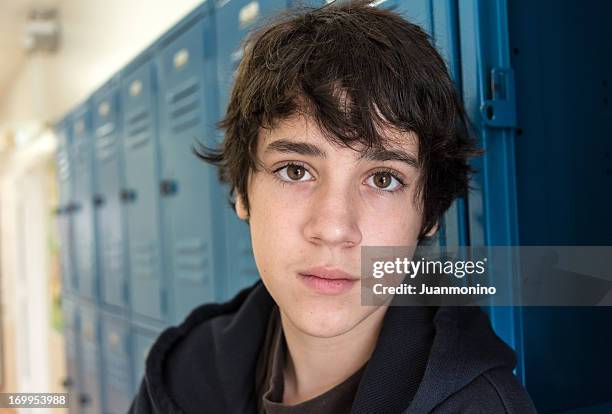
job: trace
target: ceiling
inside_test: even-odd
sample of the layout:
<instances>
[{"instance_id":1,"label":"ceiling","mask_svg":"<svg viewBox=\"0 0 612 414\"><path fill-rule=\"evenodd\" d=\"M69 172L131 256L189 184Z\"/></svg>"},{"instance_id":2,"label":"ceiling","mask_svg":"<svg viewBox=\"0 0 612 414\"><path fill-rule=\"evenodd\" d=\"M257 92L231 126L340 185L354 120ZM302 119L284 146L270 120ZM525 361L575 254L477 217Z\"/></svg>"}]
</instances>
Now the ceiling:
<instances>
[{"instance_id":1,"label":"ceiling","mask_svg":"<svg viewBox=\"0 0 612 414\"><path fill-rule=\"evenodd\" d=\"M38 7L43 7L58 6L61 0L0 0L0 101L5 91L9 88L12 81L26 61L27 57L23 47L22 35L29 11L33 8Z\"/></svg>"}]
</instances>

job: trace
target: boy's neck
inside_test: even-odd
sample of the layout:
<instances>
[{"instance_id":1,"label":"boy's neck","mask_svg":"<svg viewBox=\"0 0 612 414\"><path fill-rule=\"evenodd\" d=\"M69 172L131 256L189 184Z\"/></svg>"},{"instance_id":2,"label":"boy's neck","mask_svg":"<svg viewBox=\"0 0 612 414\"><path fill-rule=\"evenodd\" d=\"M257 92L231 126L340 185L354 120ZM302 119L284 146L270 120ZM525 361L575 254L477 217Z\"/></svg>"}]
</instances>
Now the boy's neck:
<instances>
[{"instance_id":1,"label":"boy's neck","mask_svg":"<svg viewBox=\"0 0 612 414\"><path fill-rule=\"evenodd\" d=\"M349 331L343 334L330 338L322 338L309 335L299 330L281 310L281 322L287 346L287 350L284 370L284 381L283 404L294 405L318 396L344 381L363 366L369 359L376 345L387 306L380 306L377 310Z\"/></svg>"}]
</instances>

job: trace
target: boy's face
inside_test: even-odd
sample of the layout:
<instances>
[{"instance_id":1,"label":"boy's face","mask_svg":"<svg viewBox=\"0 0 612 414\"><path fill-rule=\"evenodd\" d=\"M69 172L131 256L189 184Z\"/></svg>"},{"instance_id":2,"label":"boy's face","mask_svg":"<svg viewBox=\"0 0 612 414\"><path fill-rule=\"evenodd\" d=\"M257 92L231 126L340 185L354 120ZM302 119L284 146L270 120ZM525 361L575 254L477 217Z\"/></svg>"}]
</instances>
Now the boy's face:
<instances>
[{"instance_id":1,"label":"boy's face","mask_svg":"<svg viewBox=\"0 0 612 414\"><path fill-rule=\"evenodd\" d=\"M414 193L419 171L415 165L418 152L416 137L410 134L394 135L397 143L386 146L387 153L369 154L335 146L328 142L312 120L302 115L278 122L272 130L261 129L258 140L257 156L263 167L250 174L248 185L249 213L245 211L242 200L238 198L237 211L240 218L249 220L255 260L263 282L281 310L295 327L304 333L319 337L333 337L351 330L375 311L377 307L361 306L360 281L361 246L416 246L422 219L421 212L414 203ZM331 281L326 278L339 276L355 279Z\"/></svg>"}]
</instances>

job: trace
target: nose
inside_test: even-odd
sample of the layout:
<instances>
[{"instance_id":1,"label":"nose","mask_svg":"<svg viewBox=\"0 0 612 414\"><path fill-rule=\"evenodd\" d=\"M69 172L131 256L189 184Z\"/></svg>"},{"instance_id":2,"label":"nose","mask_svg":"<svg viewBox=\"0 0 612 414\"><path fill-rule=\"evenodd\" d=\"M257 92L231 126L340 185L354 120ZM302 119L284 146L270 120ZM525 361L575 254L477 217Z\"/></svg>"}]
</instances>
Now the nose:
<instances>
[{"instance_id":1,"label":"nose","mask_svg":"<svg viewBox=\"0 0 612 414\"><path fill-rule=\"evenodd\" d=\"M358 223L358 209L356 203L357 197L352 194L350 190L327 185L318 187L311 199L310 213L303 230L305 236L308 241L314 244L326 246L332 248L345 248L357 246L361 243L362 235Z\"/></svg>"}]
</instances>

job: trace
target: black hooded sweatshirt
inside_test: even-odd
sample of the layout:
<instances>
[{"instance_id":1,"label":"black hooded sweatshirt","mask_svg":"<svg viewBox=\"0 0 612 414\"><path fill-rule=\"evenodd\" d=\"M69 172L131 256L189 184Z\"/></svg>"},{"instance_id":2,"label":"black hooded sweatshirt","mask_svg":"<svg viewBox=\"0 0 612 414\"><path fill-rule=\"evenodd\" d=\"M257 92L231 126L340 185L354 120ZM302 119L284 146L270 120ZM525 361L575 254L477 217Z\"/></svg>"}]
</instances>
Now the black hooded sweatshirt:
<instances>
[{"instance_id":1,"label":"black hooded sweatshirt","mask_svg":"<svg viewBox=\"0 0 612 414\"><path fill-rule=\"evenodd\" d=\"M433 316L433 335L421 378L414 384L414 361L409 360L409 346L404 346L410 333L410 310L406 307L388 307L375 349L365 368L350 413L394 413L409 414L432 413L513 413L524 414L536 412L531 399L512 373L516 360L513 350L496 336L485 313L478 307L439 307ZM255 375L256 364L274 302L264 285L259 281L251 287L243 290L227 303L202 305L194 310L180 326L166 329L155 342L147 358L144 378L129 410L130 414L146 414L202 413L255 414L257 409Z\"/></svg>"}]
</instances>

